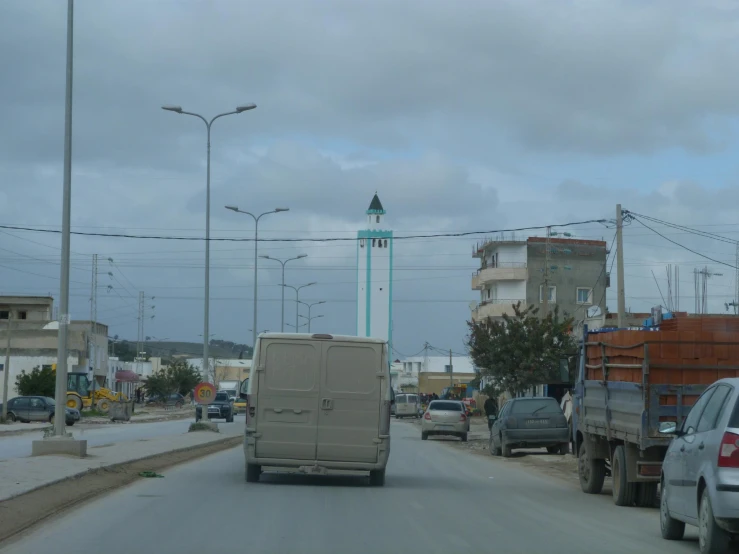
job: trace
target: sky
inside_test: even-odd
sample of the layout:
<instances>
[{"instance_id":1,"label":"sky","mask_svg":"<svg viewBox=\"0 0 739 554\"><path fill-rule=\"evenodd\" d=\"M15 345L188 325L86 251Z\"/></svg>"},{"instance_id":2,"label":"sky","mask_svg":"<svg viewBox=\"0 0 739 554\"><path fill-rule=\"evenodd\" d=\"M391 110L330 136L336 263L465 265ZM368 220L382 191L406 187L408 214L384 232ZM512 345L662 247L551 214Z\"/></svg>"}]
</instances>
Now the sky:
<instances>
[{"instance_id":1,"label":"sky","mask_svg":"<svg viewBox=\"0 0 739 554\"><path fill-rule=\"evenodd\" d=\"M254 101L258 109L217 119L212 128L211 254L211 334L220 339L251 343L254 241L253 219L224 209L225 204L258 214L284 206L291 210L261 218L259 254L282 258L308 255L287 265L287 284L317 283L301 291L301 301L326 303L312 309L314 332L354 333L356 311L356 232L365 226L365 211L377 191L396 236L482 232L476 236L420 238L395 241L394 357L415 355L425 344L463 352L472 300L471 275L480 263L471 257L475 242L500 230L614 218L617 202L626 210L727 237L718 241L642 219L624 228L626 305L637 312L665 302L667 264L680 266L681 309L694 310L693 268L707 266L714 275L709 281L709 309L720 313L735 297L736 242L739 238L739 72L739 8L730 1L509 0L273 0L75 0L72 227L74 232L178 237L174 240L72 236L71 318L89 319L92 254L99 254L98 320L110 326L110 334L136 340L138 291L146 294L145 334L160 339L199 341L203 331L206 132L202 120L159 109L170 104L210 117ZM66 3L60 0L1 0L0 5L0 226L0 294L59 294L65 79ZM280 330L281 265L259 260L258 330ZM612 224L589 223L567 229L579 238L614 240ZM286 291L286 321L295 319L295 292ZM614 278L606 304L616 307Z\"/></svg>"}]
</instances>

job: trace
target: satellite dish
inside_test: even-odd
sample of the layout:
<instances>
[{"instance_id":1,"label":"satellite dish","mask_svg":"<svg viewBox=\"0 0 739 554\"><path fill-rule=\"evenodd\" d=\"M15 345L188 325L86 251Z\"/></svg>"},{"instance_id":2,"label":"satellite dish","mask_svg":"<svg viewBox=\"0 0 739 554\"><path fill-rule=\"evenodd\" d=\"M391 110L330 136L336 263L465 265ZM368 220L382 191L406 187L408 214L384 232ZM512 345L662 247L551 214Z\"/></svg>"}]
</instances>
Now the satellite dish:
<instances>
[{"instance_id":1,"label":"satellite dish","mask_svg":"<svg viewBox=\"0 0 739 554\"><path fill-rule=\"evenodd\" d=\"M598 306L593 306L587 309L587 315L589 318L596 317L602 314L602 309Z\"/></svg>"},{"instance_id":2,"label":"satellite dish","mask_svg":"<svg viewBox=\"0 0 739 554\"><path fill-rule=\"evenodd\" d=\"M475 302L470 302L468 305L468 306L471 312L473 310L477 307L477 303Z\"/></svg>"}]
</instances>

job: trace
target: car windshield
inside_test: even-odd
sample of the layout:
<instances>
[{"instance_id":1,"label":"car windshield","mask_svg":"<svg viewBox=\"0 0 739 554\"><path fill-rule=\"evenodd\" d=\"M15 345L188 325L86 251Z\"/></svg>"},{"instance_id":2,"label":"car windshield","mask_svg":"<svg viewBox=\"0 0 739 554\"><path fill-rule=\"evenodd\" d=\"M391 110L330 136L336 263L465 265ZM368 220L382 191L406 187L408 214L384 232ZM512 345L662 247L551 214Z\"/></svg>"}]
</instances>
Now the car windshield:
<instances>
[{"instance_id":1,"label":"car windshield","mask_svg":"<svg viewBox=\"0 0 739 554\"><path fill-rule=\"evenodd\" d=\"M436 411L462 411L462 406L459 402L438 401L434 401L429 405L429 410Z\"/></svg>"},{"instance_id":2,"label":"car windshield","mask_svg":"<svg viewBox=\"0 0 739 554\"><path fill-rule=\"evenodd\" d=\"M516 414L548 413L561 411L558 403L552 398L536 398L538 399L523 400L515 401L512 406L511 413Z\"/></svg>"},{"instance_id":3,"label":"car windshield","mask_svg":"<svg viewBox=\"0 0 739 554\"><path fill-rule=\"evenodd\" d=\"M218 392L215 397L215 401L228 401L229 397L227 393L223 392Z\"/></svg>"}]
</instances>

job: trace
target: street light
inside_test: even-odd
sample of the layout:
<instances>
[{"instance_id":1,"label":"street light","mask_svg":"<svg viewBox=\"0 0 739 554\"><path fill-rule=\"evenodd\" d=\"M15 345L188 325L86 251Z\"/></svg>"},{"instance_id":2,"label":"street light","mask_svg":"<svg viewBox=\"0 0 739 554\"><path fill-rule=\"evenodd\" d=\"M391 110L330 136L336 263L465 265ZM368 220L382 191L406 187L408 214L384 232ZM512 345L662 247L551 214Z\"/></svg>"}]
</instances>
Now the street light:
<instances>
[{"instance_id":1,"label":"street light","mask_svg":"<svg viewBox=\"0 0 739 554\"><path fill-rule=\"evenodd\" d=\"M308 316L308 317L301 315L299 316L307 320L308 328L308 333L312 332L311 331L310 326L311 328L311 321L314 319L321 318L325 316L322 314L312 317Z\"/></svg>"},{"instance_id":2,"label":"street light","mask_svg":"<svg viewBox=\"0 0 739 554\"><path fill-rule=\"evenodd\" d=\"M276 261L282 264L282 286L281 315L281 332L284 332L284 315L285 299L284 295L285 275L285 266L287 262L300 259L307 257L307 254L301 254L296 257L287 259L288 260L282 260L265 255L260 256L260 258Z\"/></svg>"},{"instance_id":3,"label":"street light","mask_svg":"<svg viewBox=\"0 0 739 554\"><path fill-rule=\"evenodd\" d=\"M303 288L311 286L317 284L316 282L313 282L297 287L289 285L283 284L282 287L290 288L296 291L296 322L294 326L293 326L296 330L299 329L298 323L299 307L300 302L299 297L299 291Z\"/></svg>"},{"instance_id":4,"label":"street light","mask_svg":"<svg viewBox=\"0 0 739 554\"><path fill-rule=\"evenodd\" d=\"M256 108L256 104L250 103L245 105L237 106L233 111L221 113L208 120L200 114L185 111L179 106L174 106L170 105L162 106L163 110L170 111L175 113L197 117L205 123L207 132L207 155L206 178L206 209L205 256L204 303L203 366L207 368L209 357L209 346L208 342L209 328L209 282L210 260L210 188L211 128L216 119L229 115L237 114Z\"/></svg>"},{"instance_id":5,"label":"street light","mask_svg":"<svg viewBox=\"0 0 739 554\"><path fill-rule=\"evenodd\" d=\"M253 313L253 349L255 345L257 333L256 334L257 324L257 305L258 255L258 224L260 219L265 215L289 211L289 208L277 208L271 211L265 212L257 216L249 212L241 210L236 206L225 206L226 209L239 213L251 216L255 222L254 270Z\"/></svg>"},{"instance_id":6,"label":"street light","mask_svg":"<svg viewBox=\"0 0 739 554\"><path fill-rule=\"evenodd\" d=\"M285 324L292 328L296 329L296 333L299 329L300 328L308 326L308 323L306 323L302 324L297 327L293 324L289 323Z\"/></svg>"},{"instance_id":7,"label":"street light","mask_svg":"<svg viewBox=\"0 0 739 554\"><path fill-rule=\"evenodd\" d=\"M305 305L308 307L308 332L310 332L310 321L315 318L311 318L311 309L313 306L323 304L327 302L323 301L320 301L312 303L308 303L300 301L298 303ZM323 317L321 316L315 316L318 317Z\"/></svg>"}]
</instances>

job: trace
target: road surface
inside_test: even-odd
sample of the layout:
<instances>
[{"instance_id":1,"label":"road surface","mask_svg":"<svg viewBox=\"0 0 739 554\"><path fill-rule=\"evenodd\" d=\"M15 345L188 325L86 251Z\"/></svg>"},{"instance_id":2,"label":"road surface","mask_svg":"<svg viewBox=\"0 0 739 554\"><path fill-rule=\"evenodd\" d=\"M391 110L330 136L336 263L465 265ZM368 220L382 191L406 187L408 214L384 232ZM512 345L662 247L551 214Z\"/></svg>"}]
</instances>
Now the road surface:
<instances>
[{"instance_id":1,"label":"road surface","mask_svg":"<svg viewBox=\"0 0 739 554\"><path fill-rule=\"evenodd\" d=\"M692 528L689 541L665 542L659 534L658 510L615 507L609 495L592 496L582 494L574 483L528 471L515 462L471 454L433 440L421 442L419 430L407 423L393 421L391 458L385 488L369 488L364 478L350 476L316 477L266 473L259 484L245 484L243 451L238 447L167 471L164 479L144 480L92 502L53 521L48 521L25 537L1 550L2 554L23 554L41 552L77 552L89 545L98 545L107 554L127 554L144 548L163 554L181 554L185 552L224 552L326 554L412 552L448 554L464 552L495 552L499 554L558 552L612 554L663 554L698 553Z\"/></svg>"},{"instance_id":2,"label":"road surface","mask_svg":"<svg viewBox=\"0 0 739 554\"><path fill-rule=\"evenodd\" d=\"M86 425L82 422L67 428L67 431L72 432L75 438L88 440L88 448L114 443L135 441L163 436L174 435L188 432L189 425L194 421L194 417L188 419L142 423L120 424L96 424ZM31 456L32 441L43 438L43 431L32 433L27 433L0 438L0 460ZM220 425L244 425L244 416L236 415L234 424L225 424L222 420L217 420Z\"/></svg>"}]
</instances>

